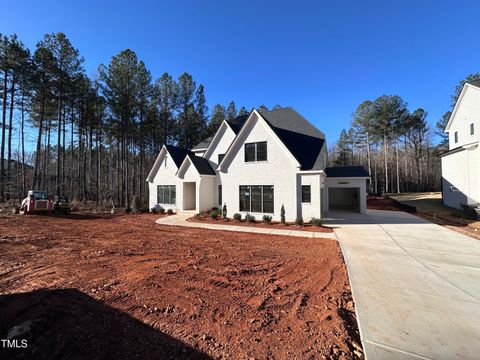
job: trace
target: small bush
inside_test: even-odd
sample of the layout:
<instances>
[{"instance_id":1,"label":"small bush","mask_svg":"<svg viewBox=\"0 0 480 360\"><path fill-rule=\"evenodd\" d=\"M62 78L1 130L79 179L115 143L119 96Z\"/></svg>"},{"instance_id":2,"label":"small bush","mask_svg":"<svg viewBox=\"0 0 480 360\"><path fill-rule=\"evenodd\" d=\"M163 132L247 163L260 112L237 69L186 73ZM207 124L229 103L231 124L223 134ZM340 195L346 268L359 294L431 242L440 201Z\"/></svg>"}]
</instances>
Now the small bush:
<instances>
[{"instance_id":1,"label":"small bush","mask_svg":"<svg viewBox=\"0 0 480 360\"><path fill-rule=\"evenodd\" d=\"M303 218L304 217L300 216L296 218L295 223L296 225L303 226L304 222Z\"/></svg>"},{"instance_id":2,"label":"small bush","mask_svg":"<svg viewBox=\"0 0 480 360\"><path fill-rule=\"evenodd\" d=\"M165 213L165 209L162 207L160 207L159 211L162 215L163 214Z\"/></svg>"},{"instance_id":3,"label":"small bush","mask_svg":"<svg viewBox=\"0 0 480 360\"><path fill-rule=\"evenodd\" d=\"M156 207L152 207L150 210L150 212L156 214L158 212Z\"/></svg>"},{"instance_id":4,"label":"small bush","mask_svg":"<svg viewBox=\"0 0 480 360\"><path fill-rule=\"evenodd\" d=\"M246 222L253 223L255 222L255 216L248 214L246 214L245 217Z\"/></svg>"},{"instance_id":5,"label":"small bush","mask_svg":"<svg viewBox=\"0 0 480 360\"><path fill-rule=\"evenodd\" d=\"M130 212L131 214L131 209L132 208L129 207L125 208L125 213L129 214Z\"/></svg>"},{"instance_id":6,"label":"small bush","mask_svg":"<svg viewBox=\"0 0 480 360\"><path fill-rule=\"evenodd\" d=\"M241 219L241 214L239 213L235 213L233 216L233 217L236 221L240 221Z\"/></svg>"},{"instance_id":7,"label":"small bush","mask_svg":"<svg viewBox=\"0 0 480 360\"><path fill-rule=\"evenodd\" d=\"M313 217L311 220L311 223L313 226L320 227L322 226L322 220L318 218Z\"/></svg>"},{"instance_id":8,"label":"small bush","mask_svg":"<svg viewBox=\"0 0 480 360\"><path fill-rule=\"evenodd\" d=\"M272 220L272 216L267 215L263 215L263 222L269 224L271 224Z\"/></svg>"},{"instance_id":9,"label":"small bush","mask_svg":"<svg viewBox=\"0 0 480 360\"><path fill-rule=\"evenodd\" d=\"M224 219L227 219L227 208L226 204L224 204L222 210L222 215Z\"/></svg>"},{"instance_id":10,"label":"small bush","mask_svg":"<svg viewBox=\"0 0 480 360\"><path fill-rule=\"evenodd\" d=\"M134 210L138 210L137 211L141 209L141 201L139 196L135 195L134 195L132 200L132 204L131 206Z\"/></svg>"},{"instance_id":11,"label":"small bush","mask_svg":"<svg viewBox=\"0 0 480 360\"><path fill-rule=\"evenodd\" d=\"M286 222L285 213L285 209L283 204L282 203L281 210L281 215L280 213L281 219L281 221L284 225Z\"/></svg>"},{"instance_id":12,"label":"small bush","mask_svg":"<svg viewBox=\"0 0 480 360\"><path fill-rule=\"evenodd\" d=\"M219 214L219 211L217 210L212 210L210 213L210 217L213 219L217 219Z\"/></svg>"},{"instance_id":13,"label":"small bush","mask_svg":"<svg viewBox=\"0 0 480 360\"><path fill-rule=\"evenodd\" d=\"M168 216L169 215L172 215L173 213L173 209L169 208L167 211Z\"/></svg>"},{"instance_id":14,"label":"small bush","mask_svg":"<svg viewBox=\"0 0 480 360\"><path fill-rule=\"evenodd\" d=\"M219 210L218 207L213 207L212 206L211 211L218 211Z\"/></svg>"}]
</instances>

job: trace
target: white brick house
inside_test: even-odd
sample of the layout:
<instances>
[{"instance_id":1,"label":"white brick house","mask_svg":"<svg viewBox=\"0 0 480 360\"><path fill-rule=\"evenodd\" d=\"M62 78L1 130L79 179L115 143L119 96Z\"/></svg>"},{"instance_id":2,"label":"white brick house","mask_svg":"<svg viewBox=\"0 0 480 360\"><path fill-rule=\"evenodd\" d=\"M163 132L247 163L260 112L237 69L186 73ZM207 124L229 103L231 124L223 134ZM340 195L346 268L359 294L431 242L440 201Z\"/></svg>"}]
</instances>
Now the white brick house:
<instances>
[{"instance_id":1,"label":"white brick house","mask_svg":"<svg viewBox=\"0 0 480 360\"><path fill-rule=\"evenodd\" d=\"M224 120L214 136L203 141L191 150L182 149L171 145L163 146L147 178L150 192L150 207L172 208L176 211L192 211L199 212L226 205L229 217L236 213L255 215L259 220L263 214L271 215L274 220L280 220L280 209L284 204L287 220L292 221L300 215L308 222L312 217L320 218L325 211L337 209L366 212L366 180L369 174L361 167L326 168L327 148L324 134L291 108L282 108L277 110L261 112L255 109L248 115L238 117L231 121Z\"/></svg>"},{"instance_id":2,"label":"white brick house","mask_svg":"<svg viewBox=\"0 0 480 360\"><path fill-rule=\"evenodd\" d=\"M462 204L469 205L476 205L480 203L480 150L479 146L480 134L480 81L467 82L462 89L445 130L449 136L449 150L441 155L442 175L442 186L443 200L444 204L456 208L460 208Z\"/></svg>"}]
</instances>

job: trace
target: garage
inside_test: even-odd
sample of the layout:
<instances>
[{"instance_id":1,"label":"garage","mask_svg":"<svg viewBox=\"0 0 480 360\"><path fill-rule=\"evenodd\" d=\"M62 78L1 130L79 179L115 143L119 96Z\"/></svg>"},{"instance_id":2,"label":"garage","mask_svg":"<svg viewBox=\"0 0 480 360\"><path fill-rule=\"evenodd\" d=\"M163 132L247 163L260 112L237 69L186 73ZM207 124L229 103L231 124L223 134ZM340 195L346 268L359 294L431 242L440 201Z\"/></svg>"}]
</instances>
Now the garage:
<instances>
[{"instance_id":1,"label":"garage","mask_svg":"<svg viewBox=\"0 0 480 360\"><path fill-rule=\"evenodd\" d=\"M330 211L343 211L360 212L360 188L347 188L341 187L337 188L333 187L334 188L329 188L329 207Z\"/></svg>"},{"instance_id":2,"label":"garage","mask_svg":"<svg viewBox=\"0 0 480 360\"><path fill-rule=\"evenodd\" d=\"M345 211L367 213L366 203L367 181L369 178L368 172L361 166L350 166L348 167L327 167L325 170L326 176L326 190L325 194L324 205L328 211Z\"/></svg>"}]
</instances>

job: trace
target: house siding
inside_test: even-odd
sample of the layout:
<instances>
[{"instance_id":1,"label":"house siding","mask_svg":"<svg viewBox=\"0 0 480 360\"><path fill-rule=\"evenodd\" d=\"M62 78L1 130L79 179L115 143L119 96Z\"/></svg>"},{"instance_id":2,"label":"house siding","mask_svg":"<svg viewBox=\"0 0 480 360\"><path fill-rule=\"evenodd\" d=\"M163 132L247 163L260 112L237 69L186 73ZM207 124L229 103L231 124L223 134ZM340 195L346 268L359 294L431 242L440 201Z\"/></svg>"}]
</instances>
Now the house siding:
<instances>
[{"instance_id":1,"label":"house siding","mask_svg":"<svg viewBox=\"0 0 480 360\"><path fill-rule=\"evenodd\" d=\"M298 214L297 173L298 169L290 156L282 149L278 139L271 131L263 120L259 120L255 114L253 119L247 125L243 132L243 138L236 147L231 149L232 152L227 160L227 168L222 170L219 174L220 182L223 186L223 200L231 217L234 213L240 213L244 216L248 212L240 212L239 207L239 185L274 185L274 213L270 214L274 220L280 220L280 208L284 204L287 221L294 221ZM244 162L244 143L267 141L267 162ZM260 220L263 214L250 212Z\"/></svg>"},{"instance_id":2,"label":"house siding","mask_svg":"<svg viewBox=\"0 0 480 360\"><path fill-rule=\"evenodd\" d=\"M466 88L462 97L460 100L448 131L449 135L449 148L451 149L478 141L480 140L480 89L466 84ZM474 135L470 135L470 124L474 123ZM458 142L455 144L455 132L458 132Z\"/></svg>"},{"instance_id":3,"label":"house siding","mask_svg":"<svg viewBox=\"0 0 480 360\"><path fill-rule=\"evenodd\" d=\"M167 164L165 167L165 154L159 159L161 162L158 170L153 179L153 181L148 183L149 187L149 207L151 208L155 207L160 204L157 203L157 185L176 185L176 205L161 204L161 206L166 209L172 208L175 212L177 209L177 205L181 203L179 203L179 195L180 191L177 182L178 178L176 177L177 167L169 155L166 152L167 160Z\"/></svg>"}]
</instances>

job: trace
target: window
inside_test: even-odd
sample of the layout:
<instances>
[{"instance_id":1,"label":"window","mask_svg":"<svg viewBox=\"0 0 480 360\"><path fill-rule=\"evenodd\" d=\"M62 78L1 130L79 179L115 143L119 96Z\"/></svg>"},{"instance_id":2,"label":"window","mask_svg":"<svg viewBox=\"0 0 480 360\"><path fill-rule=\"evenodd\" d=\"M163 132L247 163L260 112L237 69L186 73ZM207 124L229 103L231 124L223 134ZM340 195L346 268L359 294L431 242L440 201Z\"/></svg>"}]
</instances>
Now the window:
<instances>
[{"instance_id":1,"label":"window","mask_svg":"<svg viewBox=\"0 0 480 360\"><path fill-rule=\"evenodd\" d=\"M248 143L245 144L245 162L266 161L267 161L267 143L265 140L264 142Z\"/></svg>"},{"instance_id":2,"label":"window","mask_svg":"<svg viewBox=\"0 0 480 360\"><path fill-rule=\"evenodd\" d=\"M226 154L218 154L218 163L216 164L220 164L222 161L225 155Z\"/></svg>"},{"instance_id":3,"label":"window","mask_svg":"<svg viewBox=\"0 0 480 360\"><path fill-rule=\"evenodd\" d=\"M240 211L246 212L267 213L274 213L274 187L271 185L264 186L256 185L249 185L247 186L240 186L239 191Z\"/></svg>"},{"instance_id":4,"label":"window","mask_svg":"<svg viewBox=\"0 0 480 360\"><path fill-rule=\"evenodd\" d=\"M176 201L176 189L175 185L158 185L157 188L157 203L160 204L166 204L175 205Z\"/></svg>"},{"instance_id":5,"label":"window","mask_svg":"<svg viewBox=\"0 0 480 360\"><path fill-rule=\"evenodd\" d=\"M167 156L165 156L164 165L166 168L167 166Z\"/></svg>"},{"instance_id":6,"label":"window","mask_svg":"<svg viewBox=\"0 0 480 360\"><path fill-rule=\"evenodd\" d=\"M311 186L309 185L302 185L302 203L310 203L311 201Z\"/></svg>"},{"instance_id":7,"label":"window","mask_svg":"<svg viewBox=\"0 0 480 360\"><path fill-rule=\"evenodd\" d=\"M218 204L221 205L222 205L222 185L218 185Z\"/></svg>"},{"instance_id":8,"label":"window","mask_svg":"<svg viewBox=\"0 0 480 360\"><path fill-rule=\"evenodd\" d=\"M459 132L455 131L454 136L454 142L457 143L458 141L458 133Z\"/></svg>"},{"instance_id":9,"label":"window","mask_svg":"<svg viewBox=\"0 0 480 360\"><path fill-rule=\"evenodd\" d=\"M473 135L474 135L474 123L471 123L470 126L470 134Z\"/></svg>"}]
</instances>

